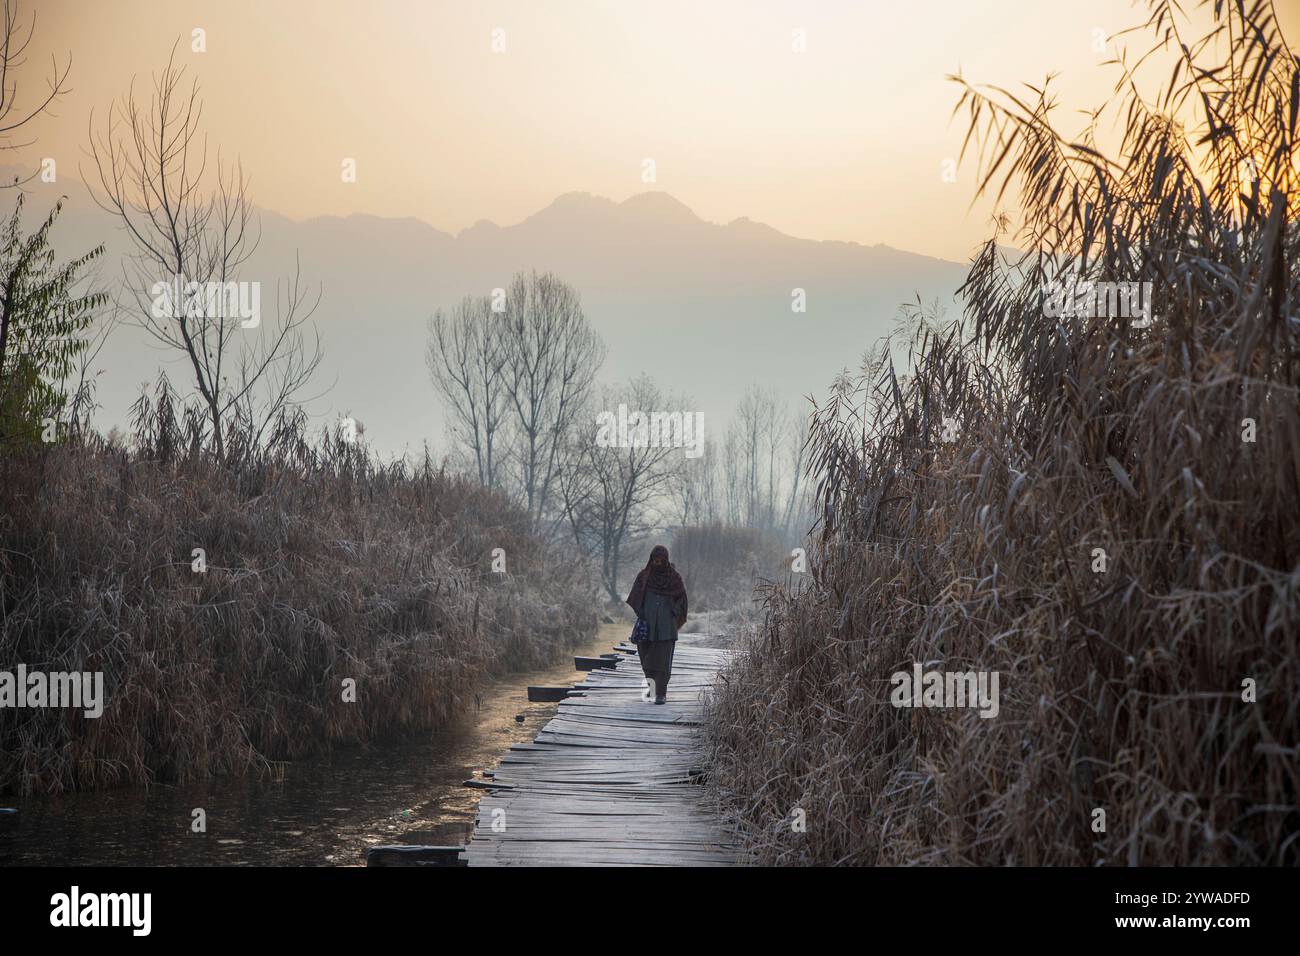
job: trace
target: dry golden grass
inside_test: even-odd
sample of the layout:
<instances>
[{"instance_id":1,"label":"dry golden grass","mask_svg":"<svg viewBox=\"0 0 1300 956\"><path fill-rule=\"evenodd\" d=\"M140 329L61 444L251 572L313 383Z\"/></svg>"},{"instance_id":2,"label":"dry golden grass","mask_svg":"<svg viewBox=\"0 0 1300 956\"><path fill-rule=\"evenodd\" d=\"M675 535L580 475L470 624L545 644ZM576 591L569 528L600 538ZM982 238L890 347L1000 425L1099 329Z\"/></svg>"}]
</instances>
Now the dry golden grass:
<instances>
[{"instance_id":1,"label":"dry golden grass","mask_svg":"<svg viewBox=\"0 0 1300 956\"><path fill-rule=\"evenodd\" d=\"M247 430L232 427L224 465L202 450L202 418L180 415L166 389L137 408L139 444L130 451L93 438L30 455L0 457L0 666L105 672L107 707L99 720L63 709L0 709L0 791L41 792L200 778L215 774L261 772L270 761L293 759L394 734L442 728L472 708L473 692L487 673L553 663L566 648L595 634L594 603L573 562L548 552L529 532L527 516L499 496L432 468L379 467L359 448L328 440L310 447L293 420L260 445ZM506 550L508 576L491 574L491 549ZM191 571L193 548L206 549L207 573ZM356 679L357 703L343 702L343 679Z\"/></svg>"}]
</instances>

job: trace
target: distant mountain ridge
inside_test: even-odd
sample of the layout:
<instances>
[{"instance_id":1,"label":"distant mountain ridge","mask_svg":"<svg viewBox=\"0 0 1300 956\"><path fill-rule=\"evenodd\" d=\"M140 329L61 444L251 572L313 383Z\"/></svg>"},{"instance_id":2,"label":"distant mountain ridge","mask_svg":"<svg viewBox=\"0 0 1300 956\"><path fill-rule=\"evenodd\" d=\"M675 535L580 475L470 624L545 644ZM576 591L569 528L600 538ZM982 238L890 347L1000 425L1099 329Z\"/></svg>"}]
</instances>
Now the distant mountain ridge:
<instances>
[{"instance_id":1,"label":"distant mountain ridge","mask_svg":"<svg viewBox=\"0 0 1300 956\"><path fill-rule=\"evenodd\" d=\"M864 351L892 326L899 304L917 298L951 303L967 266L884 246L796 238L742 216L725 224L708 222L667 192L642 192L622 201L571 191L513 226L482 220L453 235L415 217L389 218L360 214L295 220L262 208L262 241L242 278L262 281L264 310L271 307L275 280L292 273L296 252L305 278L323 290L316 318L325 353L320 380L338 384L311 409L322 416L350 413L365 423L367 438L385 454L443 442L442 418L424 364L427 320L436 308L504 286L518 270L553 271L581 293L586 314L610 347L601 378L620 381L644 370L670 390L694 397L692 408L705 413L707 434L718 435L737 400L750 384L773 385L793 403L810 393L821 396L841 367L855 367ZM103 278L116 281L126 239L110 217L94 206L79 180L27 184L29 215L44 215L59 193L69 196L51 241L62 259L107 241ZM122 423L141 382L155 378L162 354L133 329L121 329L101 356L99 388L103 426ZM807 312L791 311L795 289L805 290ZM172 375L184 382L184 368L177 365Z\"/></svg>"}]
</instances>

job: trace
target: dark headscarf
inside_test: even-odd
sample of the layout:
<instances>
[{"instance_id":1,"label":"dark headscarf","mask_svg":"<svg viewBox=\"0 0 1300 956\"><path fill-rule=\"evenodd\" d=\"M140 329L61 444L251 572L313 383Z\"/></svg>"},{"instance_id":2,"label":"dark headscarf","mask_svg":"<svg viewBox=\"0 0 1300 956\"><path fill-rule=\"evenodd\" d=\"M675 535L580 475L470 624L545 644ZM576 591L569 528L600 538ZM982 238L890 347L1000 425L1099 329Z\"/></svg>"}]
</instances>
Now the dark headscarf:
<instances>
[{"instance_id":1,"label":"dark headscarf","mask_svg":"<svg viewBox=\"0 0 1300 956\"><path fill-rule=\"evenodd\" d=\"M638 573L626 602L640 615L647 592L669 597L674 603L679 615L678 627L685 622L687 607L687 595L683 580L669 560L669 551L664 545L657 545L652 550L646 567ZM655 558L660 556L664 557L664 564L661 568L654 565Z\"/></svg>"}]
</instances>

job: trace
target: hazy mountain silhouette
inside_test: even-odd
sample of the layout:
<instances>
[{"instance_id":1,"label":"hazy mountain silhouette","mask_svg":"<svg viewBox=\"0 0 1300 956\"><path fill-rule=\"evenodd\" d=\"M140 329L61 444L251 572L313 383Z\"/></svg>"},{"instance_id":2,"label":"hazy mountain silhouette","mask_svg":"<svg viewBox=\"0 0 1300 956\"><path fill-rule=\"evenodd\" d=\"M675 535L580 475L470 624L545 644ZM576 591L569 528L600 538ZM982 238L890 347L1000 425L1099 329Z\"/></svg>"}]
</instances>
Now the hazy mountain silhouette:
<instances>
[{"instance_id":1,"label":"hazy mountain silhouette","mask_svg":"<svg viewBox=\"0 0 1300 956\"><path fill-rule=\"evenodd\" d=\"M706 434L718 435L736 400L751 383L774 385L794 402L809 392L821 396L840 368L857 366L863 352L893 324L899 304L917 297L951 303L966 266L878 245L798 239L743 217L724 225L707 222L665 192L647 192L619 202L583 193L567 193L518 224L505 227L483 220L453 236L415 218L390 219L368 215L326 216L297 221L263 209L261 245L242 277L261 281L264 322L273 317L274 280L291 272L296 249L306 278L323 292L316 319L325 354L320 383L338 382L311 410L325 418L349 412L365 423L368 439L385 454L443 440L441 414L424 365L427 319L436 308L504 286L519 269L552 270L580 291L587 315L610 348L601 378L614 382L646 370L672 391L688 394L705 417ZM103 240L110 246L100 274L116 282L126 239L113 220L92 204L82 183L66 179L57 185L29 183L28 214L43 216L60 192L69 197L51 239L61 259ZM142 382L153 379L165 354L150 346L139 330L124 328L99 357L101 424L122 424ZM792 312L792 289L806 290L807 312ZM175 364L173 380L188 387L183 365Z\"/></svg>"}]
</instances>

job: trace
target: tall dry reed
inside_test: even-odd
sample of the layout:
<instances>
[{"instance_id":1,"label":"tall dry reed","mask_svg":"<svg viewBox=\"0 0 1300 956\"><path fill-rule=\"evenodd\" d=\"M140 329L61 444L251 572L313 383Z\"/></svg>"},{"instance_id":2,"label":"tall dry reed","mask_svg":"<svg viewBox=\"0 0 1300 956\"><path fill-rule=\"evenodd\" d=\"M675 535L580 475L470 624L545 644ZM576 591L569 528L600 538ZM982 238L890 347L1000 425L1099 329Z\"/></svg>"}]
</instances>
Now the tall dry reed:
<instances>
[{"instance_id":1,"label":"tall dry reed","mask_svg":"<svg viewBox=\"0 0 1300 956\"><path fill-rule=\"evenodd\" d=\"M1300 340L1295 130L1300 104L1300 72L1267 4L1206 6L1212 32L1183 44L1186 21L1168 2L1152 2L1149 22L1165 84L1153 93L1125 67L1115 103L1124 133L1115 162L1100 153L1091 129L1070 140L1054 127L1045 90L1026 99L960 84L984 186L1017 190L1020 256L991 241L972 264L962 319L945 327L924 323L912 342L909 375L898 374L888 349L858 377L843 377L816 415L809 438L821 507L820 544L806 590L770 589L765 628L725 676L710 719L717 779L758 861L788 864L1292 864L1300 860ZM987 720L974 710L893 707L890 677L917 662L932 670L1000 672L1000 714ZM1043 292L1068 272L1096 281L1153 283L1155 318L1049 315Z\"/></svg>"}]
</instances>

